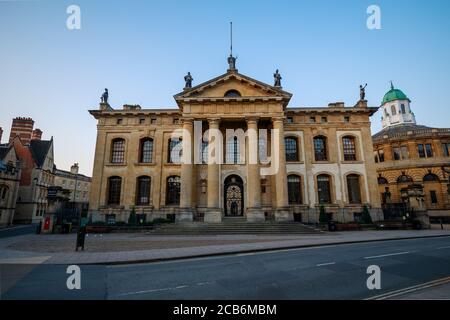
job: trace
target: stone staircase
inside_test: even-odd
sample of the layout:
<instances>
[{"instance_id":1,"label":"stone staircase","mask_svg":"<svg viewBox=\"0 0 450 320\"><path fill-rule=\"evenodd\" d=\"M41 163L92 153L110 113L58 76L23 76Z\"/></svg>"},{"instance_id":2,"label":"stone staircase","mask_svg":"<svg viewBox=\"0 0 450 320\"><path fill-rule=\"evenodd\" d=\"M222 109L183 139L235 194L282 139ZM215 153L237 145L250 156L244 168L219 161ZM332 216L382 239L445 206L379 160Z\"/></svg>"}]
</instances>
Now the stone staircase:
<instances>
[{"instance_id":1,"label":"stone staircase","mask_svg":"<svg viewBox=\"0 0 450 320\"><path fill-rule=\"evenodd\" d=\"M243 218L225 218L222 223L187 222L183 223L165 224L157 226L147 234L154 235L216 235L239 234L248 234L287 235L312 234L317 234L321 232L314 228L298 222L279 222L269 221L257 223L249 223Z\"/></svg>"}]
</instances>

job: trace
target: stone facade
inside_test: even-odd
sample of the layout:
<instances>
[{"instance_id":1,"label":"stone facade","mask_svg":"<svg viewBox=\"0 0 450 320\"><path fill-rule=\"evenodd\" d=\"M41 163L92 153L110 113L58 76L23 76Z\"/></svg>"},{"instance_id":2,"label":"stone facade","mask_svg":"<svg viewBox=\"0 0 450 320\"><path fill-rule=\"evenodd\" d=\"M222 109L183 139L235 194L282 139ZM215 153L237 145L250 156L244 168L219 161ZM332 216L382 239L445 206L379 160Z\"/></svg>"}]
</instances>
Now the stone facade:
<instances>
[{"instance_id":1,"label":"stone facade","mask_svg":"<svg viewBox=\"0 0 450 320\"><path fill-rule=\"evenodd\" d=\"M175 95L178 109L143 109L139 106L125 105L123 109L114 109L102 102L99 109L89 111L98 121L96 146L90 200L90 212L95 220L126 221L132 206L148 220L160 217L170 217L180 221L192 221L219 222L229 216L243 216L249 222L267 220L317 222L320 203L324 205L337 221L354 221L353 213L361 212L364 204L369 205L375 221L378 217L381 204L376 187L377 179L372 152L370 117L378 108L367 107L367 101L361 101L352 107L344 107L344 103L334 103L326 107L308 108L289 108L288 104L292 95L281 88L268 85L239 73L232 69L225 74ZM208 146L222 145L222 163L213 163L202 157L203 150L199 152L192 146L204 144L195 137L197 130L203 135L208 157L214 156ZM170 142L174 137L181 138L183 162L171 161ZM225 138L228 129L241 129L249 135L242 141L237 138L218 140L216 133L221 132ZM264 148L271 163L253 162L249 159L262 160ZM263 129L267 129L267 145L262 142ZM149 183L148 201L142 194L148 191L144 183ZM318 137L324 142L322 153L318 152L321 146ZM352 191L347 184L350 180L354 182Z\"/></svg>"},{"instance_id":2,"label":"stone facade","mask_svg":"<svg viewBox=\"0 0 450 320\"><path fill-rule=\"evenodd\" d=\"M70 171L68 171L57 169L54 170L54 186L62 187L64 189L68 190L70 194L68 201L79 204L86 207L89 202L89 195L91 184L91 178L79 173L79 167L77 163L72 166Z\"/></svg>"},{"instance_id":3,"label":"stone facade","mask_svg":"<svg viewBox=\"0 0 450 320\"><path fill-rule=\"evenodd\" d=\"M8 145L0 145L0 226L4 226L12 224L16 206L16 201L18 196L20 177L20 163L14 149Z\"/></svg>"},{"instance_id":4,"label":"stone facade","mask_svg":"<svg viewBox=\"0 0 450 320\"><path fill-rule=\"evenodd\" d=\"M410 107L410 101L404 93L392 86L390 91L386 94L382 104L383 116L382 120L384 129L373 136L374 155L379 185L378 190L382 203L401 203L405 201L402 191L414 185L423 188L424 204L429 216L434 217L450 216L450 200L449 196L450 186L449 176L446 170L450 172L450 128L432 128L417 124Z\"/></svg>"}]
</instances>

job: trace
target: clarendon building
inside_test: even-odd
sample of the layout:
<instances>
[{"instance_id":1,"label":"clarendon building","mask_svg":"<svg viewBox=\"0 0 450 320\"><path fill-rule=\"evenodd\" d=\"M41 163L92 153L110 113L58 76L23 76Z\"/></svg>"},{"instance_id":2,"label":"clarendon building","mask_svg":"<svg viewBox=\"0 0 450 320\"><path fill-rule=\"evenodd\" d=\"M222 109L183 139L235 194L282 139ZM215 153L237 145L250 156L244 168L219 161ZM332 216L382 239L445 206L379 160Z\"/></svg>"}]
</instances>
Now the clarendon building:
<instances>
[{"instance_id":1,"label":"clarendon building","mask_svg":"<svg viewBox=\"0 0 450 320\"><path fill-rule=\"evenodd\" d=\"M450 168L450 128L433 128L416 124L415 116L410 107L410 99L401 90L397 89L391 83L391 88L385 95L381 104L382 118L382 130L373 136L374 156L378 178L380 196L383 204L404 202L408 192L412 188L422 190L419 194L423 199L423 205L430 217L450 217L450 182L449 178Z\"/></svg>"},{"instance_id":2,"label":"clarendon building","mask_svg":"<svg viewBox=\"0 0 450 320\"><path fill-rule=\"evenodd\" d=\"M140 219L171 218L180 221L220 222L229 217L240 217L250 222L269 220L314 222L318 220L321 205L339 221L353 221L364 205L368 205L374 220L379 219L381 205L377 184L370 125L370 118L379 108L367 106L367 101L361 99L354 107L345 107L343 102L332 103L325 107L287 107L292 95L281 88L280 78L275 78L275 85L269 85L239 73L231 62L228 71L222 75L193 87L187 81L185 90L174 96L178 109L144 109L137 105L124 105L122 109L114 109L104 100L96 110L88 111L98 122L94 166L89 205L93 219L109 222L126 221L133 207ZM248 132L243 139L238 132ZM213 156L221 161L210 161Z\"/></svg>"}]
</instances>

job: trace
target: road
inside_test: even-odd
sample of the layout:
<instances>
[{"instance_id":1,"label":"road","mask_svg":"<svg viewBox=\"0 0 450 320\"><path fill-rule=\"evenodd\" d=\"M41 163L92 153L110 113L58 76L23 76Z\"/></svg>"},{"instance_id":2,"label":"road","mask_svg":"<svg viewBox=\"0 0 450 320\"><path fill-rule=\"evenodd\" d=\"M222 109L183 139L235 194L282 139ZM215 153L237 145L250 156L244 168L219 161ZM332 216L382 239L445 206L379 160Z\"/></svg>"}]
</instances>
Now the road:
<instances>
[{"instance_id":1,"label":"road","mask_svg":"<svg viewBox=\"0 0 450 320\"><path fill-rule=\"evenodd\" d=\"M352 244L235 255L145 264L106 266L81 266L81 290L68 290L66 286L66 265L2 265L2 299L362 299L450 276L450 237L437 238L402 240ZM378 265L381 270L381 290L367 290L366 281L369 276L366 272L369 265Z\"/></svg>"}]
</instances>

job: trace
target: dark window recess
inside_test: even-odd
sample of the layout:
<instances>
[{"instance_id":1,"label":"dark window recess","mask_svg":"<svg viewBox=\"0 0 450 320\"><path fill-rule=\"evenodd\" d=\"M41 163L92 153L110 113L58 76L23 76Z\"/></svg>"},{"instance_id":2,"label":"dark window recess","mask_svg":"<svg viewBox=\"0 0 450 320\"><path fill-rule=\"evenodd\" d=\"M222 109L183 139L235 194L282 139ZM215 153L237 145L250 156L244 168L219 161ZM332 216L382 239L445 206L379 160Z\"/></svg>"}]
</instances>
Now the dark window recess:
<instances>
[{"instance_id":1,"label":"dark window recess","mask_svg":"<svg viewBox=\"0 0 450 320\"><path fill-rule=\"evenodd\" d=\"M139 205L146 205L150 204L150 194L151 182L151 178L146 176L142 176L137 179L137 195L136 204Z\"/></svg>"},{"instance_id":2,"label":"dark window recess","mask_svg":"<svg viewBox=\"0 0 450 320\"><path fill-rule=\"evenodd\" d=\"M122 179L119 177L110 177L108 180L108 204L111 205L118 205L120 204L121 190L121 185Z\"/></svg>"},{"instance_id":3,"label":"dark window recess","mask_svg":"<svg viewBox=\"0 0 450 320\"><path fill-rule=\"evenodd\" d=\"M288 198L289 204L302 204L301 189L301 180L299 176L295 175L290 175L287 177L288 187Z\"/></svg>"},{"instance_id":4,"label":"dark window recess","mask_svg":"<svg viewBox=\"0 0 450 320\"><path fill-rule=\"evenodd\" d=\"M171 176L167 178L166 203L168 205L179 205L180 201L180 188L181 184L180 177L178 176Z\"/></svg>"},{"instance_id":5,"label":"dark window recess","mask_svg":"<svg viewBox=\"0 0 450 320\"><path fill-rule=\"evenodd\" d=\"M322 204L327 204L331 203L331 188L330 177L327 175L319 175L317 178L317 183L318 193L319 203Z\"/></svg>"}]
</instances>

